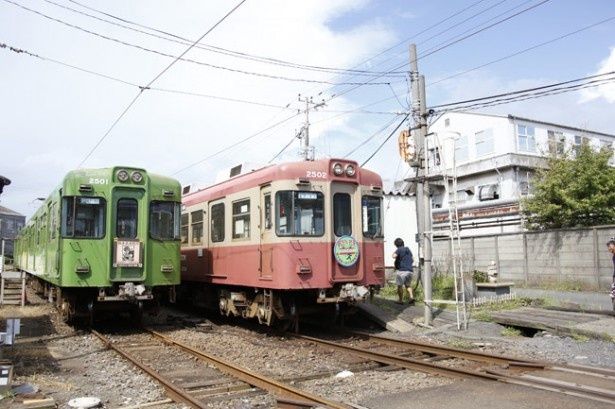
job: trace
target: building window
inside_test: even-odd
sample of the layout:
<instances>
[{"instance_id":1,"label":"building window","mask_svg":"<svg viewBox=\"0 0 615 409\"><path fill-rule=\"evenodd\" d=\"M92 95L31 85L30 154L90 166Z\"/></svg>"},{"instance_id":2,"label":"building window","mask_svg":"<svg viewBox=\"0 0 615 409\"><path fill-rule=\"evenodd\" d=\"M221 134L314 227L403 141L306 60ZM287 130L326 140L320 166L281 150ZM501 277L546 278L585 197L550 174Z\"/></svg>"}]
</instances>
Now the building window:
<instances>
[{"instance_id":1,"label":"building window","mask_svg":"<svg viewBox=\"0 0 615 409\"><path fill-rule=\"evenodd\" d=\"M476 152L477 157L483 156L494 152L494 146L493 133L492 129L487 129L478 132L475 134L475 138Z\"/></svg>"},{"instance_id":2,"label":"building window","mask_svg":"<svg viewBox=\"0 0 615 409\"><path fill-rule=\"evenodd\" d=\"M250 237L250 203L249 199L245 199L233 203L232 208L233 216L233 220L232 235L233 239L246 239Z\"/></svg>"},{"instance_id":3,"label":"building window","mask_svg":"<svg viewBox=\"0 0 615 409\"><path fill-rule=\"evenodd\" d=\"M550 130L548 130L548 144L549 154L553 156L563 156L565 149L565 137L562 132L558 132Z\"/></svg>"},{"instance_id":4,"label":"building window","mask_svg":"<svg viewBox=\"0 0 615 409\"><path fill-rule=\"evenodd\" d=\"M467 135L462 135L457 139L455 141L455 158L456 163L466 162L469 158L468 139Z\"/></svg>"},{"instance_id":5,"label":"building window","mask_svg":"<svg viewBox=\"0 0 615 409\"><path fill-rule=\"evenodd\" d=\"M194 244L201 244L203 235L203 211L199 210L197 211L191 212L191 232L192 230L191 243Z\"/></svg>"},{"instance_id":6,"label":"building window","mask_svg":"<svg viewBox=\"0 0 615 409\"><path fill-rule=\"evenodd\" d=\"M445 127L449 127L450 125L450 119L448 118L446 119L445 119L444 123Z\"/></svg>"},{"instance_id":7,"label":"building window","mask_svg":"<svg viewBox=\"0 0 615 409\"><path fill-rule=\"evenodd\" d=\"M435 167L440 166L441 162L440 152L439 151L439 147L436 147L429 149L429 158L431 165Z\"/></svg>"},{"instance_id":8,"label":"building window","mask_svg":"<svg viewBox=\"0 0 615 409\"><path fill-rule=\"evenodd\" d=\"M351 199L349 194L345 193L335 193L333 197L333 212L334 232L337 237L352 234L351 215Z\"/></svg>"},{"instance_id":9,"label":"building window","mask_svg":"<svg viewBox=\"0 0 615 409\"><path fill-rule=\"evenodd\" d=\"M519 182L519 192L521 196L527 196L529 195L531 191L531 187L529 182L527 181L523 181Z\"/></svg>"},{"instance_id":10,"label":"building window","mask_svg":"<svg viewBox=\"0 0 615 409\"><path fill-rule=\"evenodd\" d=\"M590 140L588 137L577 135L574 136L573 153L574 157L577 157L580 151L580 149L583 144L588 144L589 146Z\"/></svg>"},{"instance_id":11,"label":"building window","mask_svg":"<svg viewBox=\"0 0 615 409\"><path fill-rule=\"evenodd\" d=\"M224 240L225 234L224 219L225 215L224 203L219 203L212 206L210 214L211 220L211 242L220 242Z\"/></svg>"},{"instance_id":12,"label":"building window","mask_svg":"<svg viewBox=\"0 0 615 409\"><path fill-rule=\"evenodd\" d=\"M187 244L188 242L189 221L189 217L188 213L185 213L181 215L181 230L180 234L181 240L181 244Z\"/></svg>"},{"instance_id":13,"label":"building window","mask_svg":"<svg viewBox=\"0 0 615 409\"><path fill-rule=\"evenodd\" d=\"M534 127L523 125L517 125L518 146L520 151L531 152L536 152L535 137L535 131Z\"/></svg>"},{"instance_id":14,"label":"building window","mask_svg":"<svg viewBox=\"0 0 615 409\"><path fill-rule=\"evenodd\" d=\"M491 185L486 185L479 187L479 200L482 201L486 201L499 199L500 195L499 194L499 185L497 184L489 184Z\"/></svg>"}]
</instances>

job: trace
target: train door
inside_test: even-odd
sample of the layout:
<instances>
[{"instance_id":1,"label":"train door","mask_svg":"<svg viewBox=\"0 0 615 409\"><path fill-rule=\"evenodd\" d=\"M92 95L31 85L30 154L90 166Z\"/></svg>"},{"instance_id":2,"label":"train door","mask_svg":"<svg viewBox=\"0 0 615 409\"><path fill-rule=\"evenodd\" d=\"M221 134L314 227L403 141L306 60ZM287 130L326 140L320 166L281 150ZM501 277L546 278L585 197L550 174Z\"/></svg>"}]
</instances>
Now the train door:
<instances>
[{"instance_id":1,"label":"train door","mask_svg":"<svg viewBox=\"0 0 615 409\"><path fill-rule=\"evenodd\" d=\"M144 195L142 190L115 189L113 195L113 200L111 204L111 234L113 250L113 256L110 281L125 280L145 280L144 266L146 258L144 242L148 234L148 218L139 216L146 215L149 209L139 209Z\"/></svg>"},{"instance_id":2,"label":"train door","mask_svg":"<svg viewBox=\"0 0 615 409\"><path fill-rule=\"evenodd\" d=\"M273 211L271 186L262 187L260 193L260 240L259 244L260 262L260 266L259 270L260 278L267 279L272 278L273 274L274 246L272 241L274 240L275 236L273 232Z\"/></svg>"},{"instance_id":3,"label":"train door","mask_svg":"<svg viewBox=\"0 0 615 409\"><path fill-rule=\"evenodd\" d=\"M356 212L355 208L361 204L355 202L355 194L357 189L357 185L346 183L332 183L331 188L331 203L332 225L332 238L335 243L340 237L353 237L358 243L361 235L358 227L360 224L354 219ZM331 278L333 282L357 281L363 279L363 270L360 262L355 262L351 265L345 267L332 255L332 264ZM351 258L356 257L356 249L354 254L347 254ZM338 257L343 257L345 254L338 254ZM359 252L358 258L360 261L361 255ZM350 252L354 250L349 249Z\"/></svg>"},{"instance_id":4,"label":"train door","mask_svg":"<svg viewBox=\"0 0 615 409\"><path fill-rule=\"evenodd\" d=\"M225 204L221 198L220 200L209 202L208 208L210 225L208 239L208 246L211 254L210 263L210 267L207 272L217 277L226 277L227 259L227 248L224 244L227 233L226 230L226 213L229 209L225 209Z\"/></svg>"}]
</instances>

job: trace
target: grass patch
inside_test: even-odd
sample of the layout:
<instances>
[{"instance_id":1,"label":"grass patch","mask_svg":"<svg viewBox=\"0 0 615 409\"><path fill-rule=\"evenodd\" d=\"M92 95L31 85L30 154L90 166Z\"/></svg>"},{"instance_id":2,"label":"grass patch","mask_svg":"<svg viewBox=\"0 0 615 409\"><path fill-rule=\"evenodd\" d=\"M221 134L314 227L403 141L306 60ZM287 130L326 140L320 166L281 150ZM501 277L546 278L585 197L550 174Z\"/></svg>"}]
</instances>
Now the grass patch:
<instances>
[{"instance_id":1,"label":"grass patch","mask_svg":"<svg viewBox=\"0 0 615 409\"><path fill-rule=\"evenodd\" d=\"M583 342L581 343L587 342L591 339L588 336L574 332L571 334L571 338L578 342Z\"/></svg>"},{"instance_id":2,"label":"grass patch","mask_svg":"<svg viewBox=\"0 0 615 409\"><path fill-rule=\"evenodd\" d=\"M447 340L447 345L453 348L462 349L469 350L467 349L472 349L475 347L471 343L465 340L452 338L454 339Z\"/></svg>"},{"instance_id":3,"label":"grass patch","mask_svg":"<svg viewBox=\"0 0 615 409\"><path fill-rule=\"evenodd\" d=\"M471 317L480 321L492 321L491 313L498 311L508 310L515 309L532 305L532 299L526 298L517 298L501 302L486 304L471 308L470 307Z\"/></svg>"},{"instance_id":4,"label":"grass patch","mask_svg":"<svg viewBox=\"0 0 615 409\"><path fill-rule=\"evenodd\" d=\"M522 335L521 330L518 329L513 327L505 327L501 332L500 334L503 336L512 337L519 337Z\"/></svg>"}]
</instances>

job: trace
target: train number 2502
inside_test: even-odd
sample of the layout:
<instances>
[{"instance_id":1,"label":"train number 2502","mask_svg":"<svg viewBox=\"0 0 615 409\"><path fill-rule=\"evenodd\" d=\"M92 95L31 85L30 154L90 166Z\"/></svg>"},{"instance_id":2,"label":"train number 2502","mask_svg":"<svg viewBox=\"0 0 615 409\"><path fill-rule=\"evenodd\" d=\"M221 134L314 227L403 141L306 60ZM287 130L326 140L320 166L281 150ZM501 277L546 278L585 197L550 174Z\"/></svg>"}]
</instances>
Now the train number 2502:
<instances>
[{"instance_id":1,"label":"train number 2502","mask_svg":"<svg viewBox=\"0 0 615 409\"><path fill-rule=\"evenodd\" d=\"M311 178L319 178L326 179L327 177L327 172L317 171L308 171L310 170L306 171L306 177Z\"/></svg>"}]
</instances>

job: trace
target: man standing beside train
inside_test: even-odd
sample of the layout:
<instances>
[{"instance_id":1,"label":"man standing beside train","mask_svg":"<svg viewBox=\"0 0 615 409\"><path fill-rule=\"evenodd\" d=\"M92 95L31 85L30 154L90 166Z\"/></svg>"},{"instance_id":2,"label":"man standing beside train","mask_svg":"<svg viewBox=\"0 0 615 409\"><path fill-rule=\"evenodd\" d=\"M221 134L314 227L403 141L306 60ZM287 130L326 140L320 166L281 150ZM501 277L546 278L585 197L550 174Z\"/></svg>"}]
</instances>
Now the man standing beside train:
<instances>
[{"instance_id":1,"label":"man standing beside train","mask_svg":"<svg viewBox=\"0 0 615 409\"><path fill-rule=\"evenodd\" d=\"M395 260L397 290L398 296L398 303L403 304L404 287L409 295L409 304L414 304L413 289L412 291L411 283L413 267L413 258L412 253L409 248L404 246L404 241L400 238L396 238L394 244L397 248L392 256Z\"/></svg>"}]
</instances>

